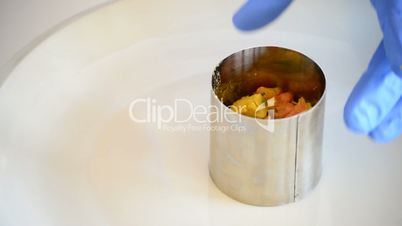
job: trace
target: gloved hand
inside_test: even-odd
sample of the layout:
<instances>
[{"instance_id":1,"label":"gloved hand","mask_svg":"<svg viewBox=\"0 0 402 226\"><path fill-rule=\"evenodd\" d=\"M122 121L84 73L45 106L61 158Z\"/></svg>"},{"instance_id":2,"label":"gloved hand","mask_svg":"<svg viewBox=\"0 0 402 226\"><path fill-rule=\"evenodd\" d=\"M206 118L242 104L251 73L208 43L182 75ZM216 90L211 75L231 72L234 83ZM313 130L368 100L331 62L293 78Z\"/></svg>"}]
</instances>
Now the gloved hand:
<instances>
[{"instance_id":1,"label":"gloved hand","mask_svg":"<svg viewBox=\"0 0 402 226\"><path fill-rule=\"evenodd\" d=\"M376 11L383 33L383 39L376 51L366 70L354 88L348 100L344 109L344 119L348 128L357 133L366 134L374 140L378 142L386 142L395 138L402 133L402 0L371 0ZM284 11L291 1L287 0L250 0L233 16L233 22L238 29L243 30L251 30L262 27L276 18Z\"/></svg>"}]
</instances>

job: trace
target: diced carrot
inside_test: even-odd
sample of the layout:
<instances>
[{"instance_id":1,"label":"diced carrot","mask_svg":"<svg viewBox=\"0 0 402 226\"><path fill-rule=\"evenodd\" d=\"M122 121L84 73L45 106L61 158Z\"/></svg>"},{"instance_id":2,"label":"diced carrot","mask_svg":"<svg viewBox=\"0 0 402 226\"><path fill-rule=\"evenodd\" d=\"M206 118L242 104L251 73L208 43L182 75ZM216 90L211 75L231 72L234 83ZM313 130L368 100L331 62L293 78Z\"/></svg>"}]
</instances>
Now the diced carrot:
<instances>
[{"instance_id":1,"label":"diced carrot","mask_svg":"<svg viewBox=\"0 0 402 226\"><path fill-rule=\"evenodd\" d=\"M293 94L290 92L283 92L285 93L281 93L275 96L275 102L278 103L288 103L292 102L293 98Z\"/></svg>"},{"instance_id":2,"label":"diced carrot","mask_svg":"<svg viewBox=\"0 0 402 226\"><path fill-rule=\"evenodd\" d=\"M306 111L311 108L311 104L305 101L306 100L302 97L300 97L296 105L294 105L294 109L293 110L288 116L292 116L300 113Z\"/></svg>"},{"instance_id":3,"label":"diced carrot","mask_svg":"<svg viewBox=\"0 0 402 226\"><path fill-rule=\"evenodd\" d=\"M278 104L277 102L275 108L276 112L274 116L274 118L283 118L287 117L290 113L294 111L294 107L296 107L291 103L283 102L279 102Z\"/></svg>"}]
</instances>

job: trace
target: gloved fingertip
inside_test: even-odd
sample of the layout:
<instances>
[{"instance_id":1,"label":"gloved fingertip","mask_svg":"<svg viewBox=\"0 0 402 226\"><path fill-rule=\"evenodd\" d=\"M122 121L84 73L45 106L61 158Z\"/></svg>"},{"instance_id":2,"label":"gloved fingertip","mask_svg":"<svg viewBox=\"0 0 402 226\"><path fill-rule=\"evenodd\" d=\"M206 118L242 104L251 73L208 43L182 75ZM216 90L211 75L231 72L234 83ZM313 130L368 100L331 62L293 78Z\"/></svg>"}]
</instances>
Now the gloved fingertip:
<instances>
[{"instance_id":1,"label":"gloved fingertip","mask_svg":"<svg viewBox=\"0 0 402 226\"><path fill-rule=\"evenodd\" d=\"M402 134L402 99L400 99L391 112L389 112L386 118L373 130L369 133L369 137L374 141L378 143L385 143L390 141Z\"/></svg>"},{"instance_id":2,"label":"gloved fingertip","mask_svg":"<svg viewBox=\"0 0 402 226\"><path fill-rule=\"evenodd\" d=\"M402 94L402 80L391 71L390 65L385 55L383 43L380 43L367 69L363 74L353 89L346 103L344 110L344 121L346 125L351 131L362 134L367 134L378 126L384 119L394 106Z\"/></svg>"},{"instance_id":3,"label":"gloved fingertip","mask_svg":"<svg viewBox=\"0 0 402 226\"><path fill-rule=\"evenodd\" d=\"M249 31L257 29L262 27L266 25L276 19L287 7L291 2L291 0L278 0L274 1L254 0L249 0L233 15L232 21L236 28L243 31Z\"/></svg>"},{"instance_id":4,"label":"gloved fingertip","mask_svg":"<svg viewBox=\"0 0 402 226\"><path fill-rule=\"evenodd\" d=\"M366 134L373 129L376 125L373 124L372 121L373 116L377 115L375 106L373 106L366 104L363 107L360 101L360 103L354 103L353 100L349 99L345 106L344 111L344 121L347 128L356 133L361 134Z\"/></svg>"},{"instance_id":5,"label":"gloved fingertip","mask_svg":"<svg viewBox=\"0 0 402 226\"><path fill-rule=\"evenodd\" d=\"M235 27L240 30L243 31L250 31L255 30L265 25L265 24L253 22L248 19L246 15L242 15L245 14L240 10L233 16L232 21Z\"/></svg>"},{"instance_id":6,"label":"gloved fingertip","mask_svg":"<svg viewBox=\"0 0 402 226\"><path fill-rule=\"evenodd\" d=\"M394 139L395 137L389 135L389 134L374 130L368 134L369 138L376 143L387 143Z\"/></svg>"}]
</instances>

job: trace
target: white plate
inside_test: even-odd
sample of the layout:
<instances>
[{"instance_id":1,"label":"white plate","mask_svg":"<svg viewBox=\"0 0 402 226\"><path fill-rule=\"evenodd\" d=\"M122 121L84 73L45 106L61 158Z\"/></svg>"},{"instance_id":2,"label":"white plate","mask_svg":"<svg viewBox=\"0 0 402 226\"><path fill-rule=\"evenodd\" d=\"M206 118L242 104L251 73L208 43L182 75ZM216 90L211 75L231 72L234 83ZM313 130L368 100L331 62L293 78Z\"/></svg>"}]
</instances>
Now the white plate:
<instances>
[{"instance_id":1,"label":"white plate","mask_svg":"<svg viewBox=\"0 0 402 226\"><path fill-rule=\"evenodd\" d=\"M322 225L400 225L402 221L402 162L401 138L387 145L374 144L364 137L353 135L344 128L342 117L343 105L354 83L362 72L380 37L375 18L368 3L301 1L295 2L285 15L269 29L248 34L239 33L232 26L230 20L231 14L239 4L229 0L191 2L178 0L165 3L154 1L135 2L120 1L81 18L49 37L26 56L10 74L0 91L0 225L12 226L83 225ZM261 45L277 45L299 50L319 63L327 77L328 87L324 148L324 173L319 185L306 199L294 204L267 208L250 206L232 200L219 191L209 179L207 166L209 140L207 131L169 132L157 129L155 124L133 123L129 116L129 103L139 97L154 97L158 104L171 104L175 98L187 98L195 104L208 105L211 73L215 65L226 56L241 49Z\"/></svg>"}]
</instances>

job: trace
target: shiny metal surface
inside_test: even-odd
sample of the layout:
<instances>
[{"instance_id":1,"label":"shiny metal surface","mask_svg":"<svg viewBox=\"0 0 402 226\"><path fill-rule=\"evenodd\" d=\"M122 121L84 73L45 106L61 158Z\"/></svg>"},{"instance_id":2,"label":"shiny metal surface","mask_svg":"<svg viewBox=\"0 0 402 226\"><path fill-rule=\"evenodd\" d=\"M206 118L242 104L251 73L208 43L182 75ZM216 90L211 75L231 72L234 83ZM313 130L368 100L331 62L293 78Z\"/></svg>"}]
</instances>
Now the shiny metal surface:
<instances>
[{"instance_id":1,"label":"shiny metal surface","mask_svg":"<svg viewBox=\"0 0 402 226\"><path fill-rule=\"evenodd\" d=\"M302 198L318 184L321 174L321 160L325 95L325 77L317 64L307 57L295 51L276 47L260 47L241 51L234 54L225 59L215 70L212 80L212 91L211 95L212 115L211 124L212 128L228 128L226 129L212 129L210 135L210 159L209 166L211 178L220 190L229 196L237 200L248 204L264 206L272 206L294 202ZM257 119L237 114L228 114L228 107L241 96L249 95L260 86L272 87L279 86L285 90L292 91L296 97L302 96L315 105L310 110L288 118L280 119ZM227 117L218 117L223 114Z\"/></svg>"}]
</instances>

